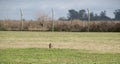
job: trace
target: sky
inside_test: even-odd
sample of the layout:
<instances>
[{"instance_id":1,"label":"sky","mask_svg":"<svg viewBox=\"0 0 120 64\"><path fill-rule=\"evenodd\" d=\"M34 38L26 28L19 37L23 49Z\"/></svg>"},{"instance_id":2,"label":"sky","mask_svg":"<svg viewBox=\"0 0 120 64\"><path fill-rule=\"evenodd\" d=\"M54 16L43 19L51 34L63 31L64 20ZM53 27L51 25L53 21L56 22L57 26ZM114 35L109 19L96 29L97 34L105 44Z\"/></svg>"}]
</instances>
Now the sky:
<instances>
[{"instance_id":1,"label":"sky","mask_svg":"<svg viewBox=\"0 0 120 64\"><path fill-rule=\"evenodd\" d=\"M68 11L70 9L75 9L77 11L83 9L87 10L85 9L89 8L91 12L100 13L102 11L106 10L107 12L107 16L112 17L110 18L114 18L114 14L113 13L116 9L120 9L120 0L0 0L0 19L12 19L19 20L20 18L20 9L24 10L23 11L23 18L27 20L32 20L37 19L37 15L40 13L42 13L46 15L51 16L51 11L52 7L54 11L54 15L55 19L58 19L60 17L67 17Z\"/></svg>"}]
</instances>

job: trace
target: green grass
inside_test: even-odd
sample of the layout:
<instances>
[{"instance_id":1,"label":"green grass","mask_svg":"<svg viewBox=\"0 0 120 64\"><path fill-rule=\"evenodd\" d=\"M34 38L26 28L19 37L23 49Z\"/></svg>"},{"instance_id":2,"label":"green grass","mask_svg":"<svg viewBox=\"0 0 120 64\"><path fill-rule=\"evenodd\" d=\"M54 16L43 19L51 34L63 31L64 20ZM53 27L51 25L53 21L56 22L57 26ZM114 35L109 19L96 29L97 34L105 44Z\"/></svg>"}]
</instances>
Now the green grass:
<instances>
[{"instance_id":1,"label":"green grass","mask_svg":"<svg viewBox=\"0 0 120 64\"><path fill-rule=\"evenodd\" d=\"M102 33L97 32L99 33L95 32L91 33L85 32L20 32L6 31L7 32L3 31L0 31L0 39L1 43L4 42L6 42L14 40L14 42L23 41L21 40L28 41L30 40L30 42L33 38L33 41L40 41L40 39L43 39L42 42L46 42L46 40L50 41L59 42L57 41L65 42L63 41L70 42L74 39L79 39L88 40L92 39L96 40L96 42L103 40L105 41L109 40L113 40L117 42L120 41L120 33L114 33L110 32L112 33L105 32L107 33L102 32L104 33L100 32ZM34 38L39 38L35 40L34 39ZM117 40L119 41L116 41Z\"/></svg>"},{"instance_id":2,"label":"green grass","mask_svg":"<svg viewBox=\"0 0 120 64\"><path fill-rule=\"evenodd\" d=\"M28 32L22 31L24 32L16 31L0 31L0 64L120 64L120 33L105 32L89 32L91 33L85 32ZM51 43L52 43L53 47L52 49L48 49L48 44Z\"/></svg>"},{"instance_id":3,"label":"green grass","mask_svg":"<svg viewBox=\"0 0 120 64\"><path fill-rule=\"evenodd\" d=\"M42 49L34 48L28 48L26 49L0 49L0 64L120 64L120 54L118 53L113 53L115 54L111 53L87 53L87 51L83 51L70 49L48 49L40 48Z\"/></svg>"}]
</instances>

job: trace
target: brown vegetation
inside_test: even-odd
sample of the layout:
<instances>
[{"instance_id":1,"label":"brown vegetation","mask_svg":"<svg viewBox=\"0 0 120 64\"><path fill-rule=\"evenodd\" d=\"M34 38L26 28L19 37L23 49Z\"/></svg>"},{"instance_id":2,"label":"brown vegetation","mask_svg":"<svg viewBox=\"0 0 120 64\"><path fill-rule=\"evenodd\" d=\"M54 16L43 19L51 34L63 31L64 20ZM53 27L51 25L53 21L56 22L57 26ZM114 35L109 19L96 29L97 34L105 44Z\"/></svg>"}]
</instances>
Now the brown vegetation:
<instances>
[{"instance_id":1,"label":"brown vegetation","mask_svg":"<svg viewBox=\"0 0 120 64\"><path fill-rule=\"evenodd\" d=\"M82 32L86 32L88 29L88 22L86 21L79 21L76 20L72 21L55 21L55 25L54 30L57 31L69 31ZM120 21L91 21L90 24L90 31L93 32L120 32ZM51 31L52 29L52 21L43 21L45 22L41 21L24 21L23 26L24 29L22 30L31 31ZM0 30L5 30L7 31L12 30L20 30L21 28L21 22L16 20L0 20Z\"/></svg>"}]
</instances>

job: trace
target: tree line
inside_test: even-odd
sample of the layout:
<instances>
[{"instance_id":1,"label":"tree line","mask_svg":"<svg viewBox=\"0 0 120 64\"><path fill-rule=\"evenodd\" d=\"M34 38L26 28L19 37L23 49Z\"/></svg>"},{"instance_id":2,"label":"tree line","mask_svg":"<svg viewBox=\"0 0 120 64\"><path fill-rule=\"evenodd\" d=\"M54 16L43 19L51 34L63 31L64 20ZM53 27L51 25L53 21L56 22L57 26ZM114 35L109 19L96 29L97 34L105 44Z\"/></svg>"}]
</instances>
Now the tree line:
<instances>
[{"instance_id":1,"label":"tree line","mask_svg":"<svg viewBox=\"0 0 120 64\"><path fill-rule=\"evenodd\" d=\"M67 18L61 17L60 16L59 20L81 20L85 21L88 20L88 12L84 9L77 11L73 9L69 9L71 10L68 10L68 14ZM106 11L101 11L100 14L94 13L95 12L90 12L90 20L92 21L105 20L120 20L120 9L118 9L114 11L113 14L114 14L114 18L111 18L106 15Z\"/></svg>"}]
</instances>

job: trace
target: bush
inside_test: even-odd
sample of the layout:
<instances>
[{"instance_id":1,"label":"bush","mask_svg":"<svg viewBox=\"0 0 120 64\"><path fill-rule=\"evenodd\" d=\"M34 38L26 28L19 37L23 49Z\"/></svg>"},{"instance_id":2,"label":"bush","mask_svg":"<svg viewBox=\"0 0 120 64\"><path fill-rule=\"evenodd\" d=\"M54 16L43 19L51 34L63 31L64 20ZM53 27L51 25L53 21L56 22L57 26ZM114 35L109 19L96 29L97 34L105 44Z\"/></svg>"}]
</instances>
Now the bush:
<instances>
[{"instance_id":1,"label":"bush","mask_svg":"<svg viewBox=\"0 0 120 64\"><path fill-rule=\"evenodd\" d=\"M54 26L54 30L57 31L64 31L79 32L84 32L88 31L88 22L86 21L80 21L77 20L73 21L55 21L54 24L55 24ZM89 27L90 32L120 32L120 21L91 21L90 24L90 29ZM52 29L52 21L43 21L45 22L41 21L24 21L23 24L23 30L34 31L51 31ZM12 30L10 31L15 30L21 30L21 23L20 21L12 20L5 20L7 21L0 20L0 30L4 31L7 30Z\"/></svg>"}]
</instances>

